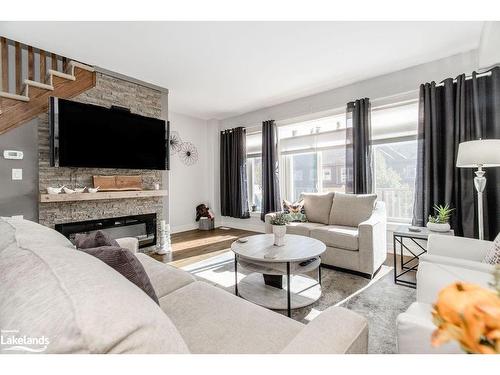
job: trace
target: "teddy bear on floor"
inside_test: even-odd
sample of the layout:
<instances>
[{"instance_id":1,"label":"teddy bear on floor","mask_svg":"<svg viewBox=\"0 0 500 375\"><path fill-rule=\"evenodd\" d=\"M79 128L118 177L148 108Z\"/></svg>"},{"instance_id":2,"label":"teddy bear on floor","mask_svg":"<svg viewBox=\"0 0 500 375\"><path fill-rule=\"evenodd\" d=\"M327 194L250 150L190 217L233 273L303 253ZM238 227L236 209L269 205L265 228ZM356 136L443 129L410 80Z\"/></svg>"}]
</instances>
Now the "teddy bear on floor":
<instances>
[{"instance_id":1,"label":"teddy bear on floor","mask_svg":"<svg viewBox=\"0 0 500 375\"><path fill-rule=\"evenodd\" d=\"M209 218L211 221L214 217L214 216L210 211L208 206L204 204L199 204L196 208L196 220L197 222L203 217Z\"/></svg>"}]
</instances>

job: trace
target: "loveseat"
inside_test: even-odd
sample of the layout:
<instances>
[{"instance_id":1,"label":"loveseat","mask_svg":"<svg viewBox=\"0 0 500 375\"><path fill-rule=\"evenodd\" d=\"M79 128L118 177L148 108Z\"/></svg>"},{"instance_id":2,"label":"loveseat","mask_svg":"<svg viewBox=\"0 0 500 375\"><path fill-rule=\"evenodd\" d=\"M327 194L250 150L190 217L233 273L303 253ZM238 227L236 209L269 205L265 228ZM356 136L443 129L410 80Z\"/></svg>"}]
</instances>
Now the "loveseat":
<instances>
[{"instance_id":1,"label":"loveseat","mask_svg":"<svg viewBox=\"0 0 500 375\"><path fill-rule=\"evenodd\" d=\"M287 234L296 234L314 238L326 243L326 252L321 256L322 264L357 272L371 278L385 261L387 256L386 237L386 214L384 202L376 201L376 195L372 194L366 195L359 195L329 192L331 193L306 193L302 194L307 222L292 222L287 224L286 230ZM275 213L270 213L265 216L266 228L266 233L272 233L271 219Z\"/></svg>"},{"instance_id":2,"label":"loveseat","mask_svg":"<svg viewBox=\"0 0 500 375\"><path fill-rule=\"evenodd\" d=\"M142 253L136 254L147 273L159 300L159 305L138 287L106 264L93 256L75 249L71 242L54 230L26 220L0 217L0 328L3 332L20 340L24 337L40 340L21 349L18 345L2 345L1 353L25 352L64 353L318 353L366 353L368 337L367 320L361 316L344 308L330 307L306 325L251 303L219 288L197 280L189 273L157 261Z\"/></svg>"},{"instance_id":3,"label":"loveseat","mask_svg":"<svg viewBox=\"0 0 500 375\"><path fill-rule=\"evenodd\" d=\"M410 354L444 354L463 353L463 351L455 341L450 342L438 347L431 347L431 336L436 327L432 321L432 305L436 302L439 291L455 282L459 281L477 284L485 288L492 288L494 265L481 262L492 246L492 242L468 238L439 235L430 235L427 244L427 253L420 257L417 274L417 296L416 301L410 305L406 312L400 314L397 319L397 340L399 353Z\"/></svg>"}]
</instances>

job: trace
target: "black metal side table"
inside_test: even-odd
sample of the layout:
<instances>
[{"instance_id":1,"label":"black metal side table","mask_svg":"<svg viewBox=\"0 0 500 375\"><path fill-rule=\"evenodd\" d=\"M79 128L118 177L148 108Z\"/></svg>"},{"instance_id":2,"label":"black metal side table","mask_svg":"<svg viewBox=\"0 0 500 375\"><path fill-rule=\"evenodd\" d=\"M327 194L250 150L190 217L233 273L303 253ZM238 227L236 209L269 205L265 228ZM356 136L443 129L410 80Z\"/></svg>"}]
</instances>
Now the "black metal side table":
<instances>
[{"instance_id":1,"label":"black metal side table","mask_svg":"<svg viewBox=\"0 0 500 375\"><path fill-rule=\"evenodd\" d=\"M425 227L420 227L420 232L411 231L405 226L399 226L393 233L393 238L394 258L393 262L394 268L394 283L400 285L416 288L416 282L406 280L402 277L410 272L416 272L418 269L418 265L419 257L427 252L426 248L417 240L427 241L430 234L449 235L453 236L454 234L453 230L446 232L434 232L430 231ZM410 253L409 258L410 259L404 260L404 250ZM412 248L408 246L404 241L405 239L415 246ZM399 262L396 260L399 254ZM399 271L398 268L398 262L399 264Z\"/></svg>"}]
</instances>

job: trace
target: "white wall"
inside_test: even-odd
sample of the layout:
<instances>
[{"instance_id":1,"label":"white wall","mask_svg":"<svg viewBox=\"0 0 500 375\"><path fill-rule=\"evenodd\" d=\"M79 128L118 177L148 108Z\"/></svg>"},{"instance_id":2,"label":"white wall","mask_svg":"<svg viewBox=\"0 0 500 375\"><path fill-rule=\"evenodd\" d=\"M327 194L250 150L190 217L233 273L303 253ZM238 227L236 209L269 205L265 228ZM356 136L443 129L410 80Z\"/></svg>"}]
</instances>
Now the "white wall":
<instances>
[{"instance_id":1,"label":"white wall","mask_svg":"<svg viewBox=\"0 0 500 375\"><path fill-rule=\"evenodd\" d=\"M364 97L368 97L373 101L390 101L390 97L404 93L412 94L417 98L419 85L433 80L438 81L464 73L469 73L478 68L478 50L468 52L455 55L442 59L419 65L338 88L288 102L250 112L237 116L221 120L221 129L231 128L237 126L243 126L247 127L261 125L262 121L271 119L278 121L290 119L316 113L344 107L350 101Z\"/></svg>"},{"instance_id":2,"label":"white wall","mask_svg":"<svg viewBox=\"0 0 500 375\"><path fill-rule=\"evenodd\" d=\"M207 121L181 114L170 112L169 117L171 131L178 131L182 140L193 143L197 148L199 155L198 162L191 166L184 165L177 154L171 154L171 167L168 174L169 186L169 220L172 232L179 232L197 228L198 224L195 220L195 209L198 204L203 203L212 205L215 187L211 165L213 164L214 146L209 136L209 126Z\"/></svg>"},{"instance_id":3,"label":"white wall","mask_svg":"<svg viewBox=\"0 0 500 375\"><path fill-rule=\"evenodd\" d=\"M482 32L480 44L479 49L479 66L482 68L488 68L496 64L500 64L500 22L496 21L494 22L486 22Z\"/></svg>"},{"instance_id":4,"label":"white wall","mask_svg":"<svg viewBox=\"0 0 500 375\"><path fill-rule=\"evenodd\" d=\"M464 73L470 73L478 68L478 49L455 55L428 63L419 65L338 88L292 101L254 111L219 121L219 130L241 126L250 127L261 126L262 121L271 119L280 121L310 116L314 114L345 107L346 103L352 100L368 96L375 105L380 105L391 101L418 97L419 84L426 82L438 81ZM247 219L238 219L222 217L221 221L222 225L259 231L264 231L264 225L258 218L254 217ZM392 246L392 232L388 231L388 246ZM215 193L218 197L219 191L218 184Z\"/></svg>"}]
</instances>

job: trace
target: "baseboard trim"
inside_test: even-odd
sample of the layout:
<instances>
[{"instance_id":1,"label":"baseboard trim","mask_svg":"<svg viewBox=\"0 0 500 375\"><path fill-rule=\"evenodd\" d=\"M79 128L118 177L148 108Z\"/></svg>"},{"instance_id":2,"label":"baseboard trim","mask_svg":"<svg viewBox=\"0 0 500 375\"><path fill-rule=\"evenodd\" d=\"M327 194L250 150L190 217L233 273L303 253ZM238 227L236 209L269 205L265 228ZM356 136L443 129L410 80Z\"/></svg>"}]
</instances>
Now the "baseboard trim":
<instances>
[{"instance_id":1,"label":"baseboard trim","mask_svg":"<svg viewBox=\"0 0 500 375\"><path fill-rule=\"evenodd\" d=\"M221 226L237 229L243 230L252 231L260 233L265 233L265 227L260 226L256 225L242 225L235 223L232 222L228 223L222 222Z\"/></svg>"},{"instance_id":2,"label":"baseboard trim","mask_svg":"<svg viewBox=\"0 0 500 375\"><path fill-rule=\"evenodd\" d=\"M188 224L175 226L171 226L171 233L176 233L188 231L192 230L197 229L199 228L197 223L192 223L194 224Z\"/></svg>"}]
</instances>

